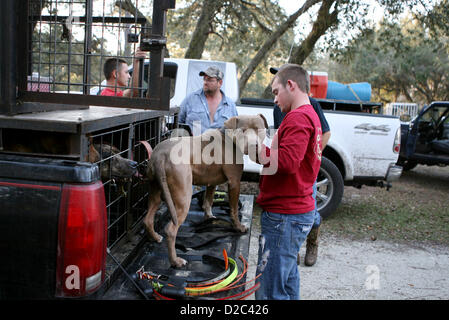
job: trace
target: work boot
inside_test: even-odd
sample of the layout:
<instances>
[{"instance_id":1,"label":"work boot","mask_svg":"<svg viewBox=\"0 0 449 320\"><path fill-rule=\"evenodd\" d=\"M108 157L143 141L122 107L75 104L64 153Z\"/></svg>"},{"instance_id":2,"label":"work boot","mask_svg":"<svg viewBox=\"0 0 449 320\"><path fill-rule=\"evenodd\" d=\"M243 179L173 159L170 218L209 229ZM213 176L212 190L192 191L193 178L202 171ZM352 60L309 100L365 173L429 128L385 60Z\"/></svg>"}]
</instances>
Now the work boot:
<instances>
[{"instance_id":1,"label":"work boot","mask_svg":"<svg viewBox=\"0 0 449 320\"><path fill-rule=\"evenodd\" d=\"M319 231L320 227L319 226L316 228L312 228L307 238L306 251L305 259L304 262L305 266L312 266L316 263L318 252L318 239Z\"/></svg>"}]
</instances>

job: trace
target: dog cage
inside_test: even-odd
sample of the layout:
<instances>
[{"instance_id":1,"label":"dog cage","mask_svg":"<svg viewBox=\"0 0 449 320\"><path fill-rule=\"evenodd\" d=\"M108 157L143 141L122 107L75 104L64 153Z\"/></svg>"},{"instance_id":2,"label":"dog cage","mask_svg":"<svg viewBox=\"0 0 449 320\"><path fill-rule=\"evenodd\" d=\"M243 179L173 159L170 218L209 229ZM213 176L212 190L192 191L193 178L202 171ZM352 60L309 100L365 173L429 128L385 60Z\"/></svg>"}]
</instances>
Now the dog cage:
<instances>
[{"instance_id":1,"label":"dog cage","mask_svg":"<svg viewBox=\"0 0 449 320\"><path fill-rule=\"evenodd\" d=\"M148 196L149 188L148 184L138 176L126 178L114 177L111 170L114 159L120 156L137 162L137 172L144 174L148 158L147 152L141 141L147 141L153 149L157 144L171 135L172 129L177 127L179 108L173 108L168 112L153 112L122 110L118 110L111 114L115 109L90 107L90 110L72 110L45 112L32 114L13 120L0 115L0 137L1 144L0 153L29 157L35 157L63 159L70 161L88 161L89 155L89 146L94 145L101 157L93 163L98 165L105 192L108 220L108 247L111 248L127 235L127 234L145 214L148 206ZM61 121L58 114L71 119L73 113L85 119L85 123L80 123L76 118L72 121ZM113 146L118 151L111 154L105 154L101 152L104 146ZM108 168L104 177L103 168Z\"/></svg>"},{"instance_id":2,"label":"dog cage","mask_svg":"<svg viewBox=\"0 0 449 320\"><path fill-rule=\"evenodd\" d=\"M90 105L158 110L169 110L170 75L164 69L163 59L165 54L165 27L167 10L175 7L175 0L156 0L152 1L134 0L3 0L1 5L4 12L15 12L15 15L4 14L0 35L2 44L2 70L7 76L1 97L3 101L0 113L9 114L72 108L85 108ZM116 65L117 73L124 69L121 60L129 65L139 61L139 68L134 71L136 78L125 85L126 80L118 76L105 83L104 66L107 59L112 59ZM138 47L150 61L148 81L143 81L143 57L134 55ZM108 87L114 92L130 91L131 96L101 96L96 93ZM153 14L151 19L146 17L142 12Z\"/></svg>"},{"instance_id":3,"label":"dog cage","mask_svg":"<svg viewBox=\"0 0 449 320\"><path fill-rule=\"evenodd\" d=\"M148 141L152 147L170 135L170 129L177 127L178 107L170 108L171 88L176 76L176 66L164 62L165 48L165 23L167 10L175 7L175 0L1 0L0 7L3 13L3 19L0 25L0 50L2 58L0 64L0 152L19 156L64 159L71 161L89 161L89 147L96 144L101 151L103 145L112 146L118 150L115 154L101 157L96 163L101 171L118 156L134 160L140 172L144 169L148 157L143 146L139 141ZM140 220L147 210L148 184L137 177L122 179L114 178L111 173L102 177L106 199L108 219L108 248L114 248ZM138 46L150 59L148 70L143 70L145 63L139 63L139 75L136 87L133 82L122 88L116 79L113 83L104 83L103 64L109 58L123 59L130 66L135 59L134 52ZM96 93L108 87L114 91L129 89L139 92L134 97L102 96ZM142 12L150 13L151 19L147 18Z\"/></svg>"},{"instance_id":4,"label":"dog cage","mask_svg":"<svg viewBox=\"0 0 449 320\"><path fill-rule=\"evenodd\" d=\"M158 117L140 121L119 127L92 133L90 137L95 145L101 150L105 145L110 146L114 146L119 151L115 154L109 154L105 155L100 152L100 158L97 163L101 173L104 166L109 170L106 178L102 179L104 186L108 220L108 247L112 248L127 235L128 231L134 228L135 226L146 213L148 206L148 198L149 188L148 184L143 181L140 176L144 174L148 157L147 151L140 141L147 141L153 148L162 140L168 137L172 131L168 129L176 120L177 115L172 115L168 117ZM125 158L131 159L137 162L137 175L127 178L117 178L112 175L110 164L114 157L121 156Z\"/></svg>"}]
</instances>

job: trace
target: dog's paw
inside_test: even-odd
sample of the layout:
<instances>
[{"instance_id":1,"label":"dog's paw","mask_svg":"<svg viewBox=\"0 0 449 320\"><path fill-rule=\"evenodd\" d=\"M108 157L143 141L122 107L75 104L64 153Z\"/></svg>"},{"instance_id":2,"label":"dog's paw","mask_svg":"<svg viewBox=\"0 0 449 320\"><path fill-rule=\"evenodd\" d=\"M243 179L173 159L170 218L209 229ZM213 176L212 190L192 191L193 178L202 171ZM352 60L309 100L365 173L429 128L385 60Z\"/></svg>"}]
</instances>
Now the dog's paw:
<instances>
[{"instance_id":1,"label":"dog's paw","mask_svg":"<svg viewBox=\"0 0 449 320\"><path fill-rule=\"evenodd\" d=\"M187 265L187 261L181 258L177 257L176 257L172 263L171 263L173 267L178 268L180 268L186 265Z\"/></svg>"},{"instance_id":2,"label":"dog's paw","mask_svg":"<svg viewBox=\"0 0 449 320\"><path fill-rule=\"evenodd\" d=\"M215 218L217 217L212 214L207 214L207 212L204 216L204 217L206 220L209 219L217 219Z\"/></svg>"},{"instance_id":3,"label":"dog's paw","mask_svg":"<svg viewBox=\"0 0 449 320\"><path fill-rule=\"evenodd\" d=\"M163 241L163 237L157 233L151 234L152 233L148 233L148 238L151 240L153 240L157 242L157 243L161 243Z\"/></svg>"},{"instance_id":4,"label":"dog's paw","mask_svg":"<svg viewBox=\"0 0 449 320\"><path fill-rule=\"evenodd\" d=\"M235 227L235 228L238 232L245 233L248 231L248 228L245 226L241 224Z\"/></svg>"},{"instance_id":5,"label":"dog's paw","mask_svg":"<svg viewBox=\"0 0 449 320\"><path fill-rule=\"evenodd\" d=\"M155 235L155 239L154 239L157 243L161 243L163 241L163 237L161 235L157 234Z\"/></svg>"}]
</instances>

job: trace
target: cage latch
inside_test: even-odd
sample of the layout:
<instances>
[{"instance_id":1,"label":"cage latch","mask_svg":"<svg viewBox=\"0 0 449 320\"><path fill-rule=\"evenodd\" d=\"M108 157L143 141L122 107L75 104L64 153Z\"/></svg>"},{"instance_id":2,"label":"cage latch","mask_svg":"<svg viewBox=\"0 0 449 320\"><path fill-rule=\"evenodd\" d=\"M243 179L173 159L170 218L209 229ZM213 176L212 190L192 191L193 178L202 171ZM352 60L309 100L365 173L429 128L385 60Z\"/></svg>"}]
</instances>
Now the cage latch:
<instances>
[{"instance_id":1,"label":"cage latch","mask_svg":"<svg viewBox=\"0 0 449 320\"><path fill-rule=\"evenodd\" d=\"M141 50L144 51L148 51L160 49L165 48L167 42L166 38L150 38L146 39L142 39L140 45Z\"/></svg>"}]
</instances>

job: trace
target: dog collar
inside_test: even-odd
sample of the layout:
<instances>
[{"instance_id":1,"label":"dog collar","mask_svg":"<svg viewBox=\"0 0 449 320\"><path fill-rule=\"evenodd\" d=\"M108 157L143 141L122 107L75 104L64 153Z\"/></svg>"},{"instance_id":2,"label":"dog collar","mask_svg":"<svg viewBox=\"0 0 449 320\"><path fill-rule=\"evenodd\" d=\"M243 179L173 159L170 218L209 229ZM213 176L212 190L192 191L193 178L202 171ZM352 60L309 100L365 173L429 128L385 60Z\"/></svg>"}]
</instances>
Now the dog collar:
<instances>
[{"instance_id":1,"label":"dog collar","mask_svg":"<svg viewBox=\"0 0 449 320\"><path fill-rule=\"evenodd\" d=\"M147 152L148 156L148 159L152 158L151 157L152 152L152 148L150 144L145 140L141 140L143 141L139 141L145 148Z\"/></svg>"}]
</instances>

